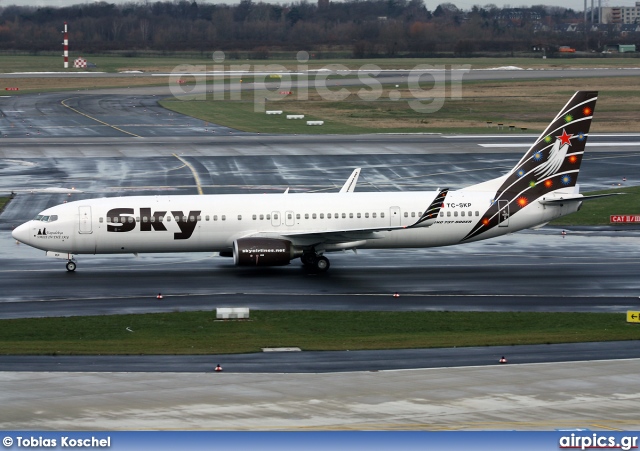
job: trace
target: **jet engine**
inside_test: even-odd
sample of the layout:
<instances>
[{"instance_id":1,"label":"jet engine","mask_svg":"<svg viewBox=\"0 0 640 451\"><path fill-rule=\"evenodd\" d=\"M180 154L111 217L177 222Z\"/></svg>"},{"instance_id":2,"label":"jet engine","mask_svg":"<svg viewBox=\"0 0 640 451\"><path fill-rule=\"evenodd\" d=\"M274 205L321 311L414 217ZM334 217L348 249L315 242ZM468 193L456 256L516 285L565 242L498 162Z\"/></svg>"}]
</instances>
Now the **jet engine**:
<instances>
[{"instance_id":1,"label":"jet engine","mask_svg":"<svg viewBox=\"0 0 640 451\"><path fill-rule=\"evenodd\" d=\"M237 266L277 266L288 265L292 259L296 258L302 255L302 251L295 249L291 242L287 240L255 237L257 238L244 238L233 241L233 252L234 264Z\"/></svg>"}]
</instances>

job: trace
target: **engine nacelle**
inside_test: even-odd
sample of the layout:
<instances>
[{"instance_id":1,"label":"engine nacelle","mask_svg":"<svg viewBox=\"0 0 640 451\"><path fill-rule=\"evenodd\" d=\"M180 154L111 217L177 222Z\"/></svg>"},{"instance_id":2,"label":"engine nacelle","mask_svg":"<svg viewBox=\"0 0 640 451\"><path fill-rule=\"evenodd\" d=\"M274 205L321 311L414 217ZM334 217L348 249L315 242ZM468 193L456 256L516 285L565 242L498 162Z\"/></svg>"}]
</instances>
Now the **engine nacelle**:
<instances>
[{"instance_id":1,"label":"engine nacelle","mask_svg":"<svg viewBox=\"0 0 640 451\"><path fill-rule=\"evenodd\" d=\"M301 255L301 251L296 250L290 241L286 240L256 237L258 238L244 238L233 241L233 250L234 264L238 266L280 266L289 264L291 260Z\"/></svg>"}]
</instances>

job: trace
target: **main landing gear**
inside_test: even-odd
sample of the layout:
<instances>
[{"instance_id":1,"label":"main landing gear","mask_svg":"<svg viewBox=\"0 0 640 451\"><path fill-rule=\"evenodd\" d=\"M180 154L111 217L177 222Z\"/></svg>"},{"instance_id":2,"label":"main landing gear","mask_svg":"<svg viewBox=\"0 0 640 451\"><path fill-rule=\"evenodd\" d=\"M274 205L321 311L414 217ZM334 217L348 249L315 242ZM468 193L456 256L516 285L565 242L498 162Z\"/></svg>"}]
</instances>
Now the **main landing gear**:
<instances>
[{"instance_id":1,"label":"main landing gear","mask_svg":"<svg viewBox=\"0 0 640 451\"><path fill-rule=\"evenodd\" d=\"M75 261L71 260L69 260L66 265L66 268L68 272L74 272L76 269L77 265Z\"/></svg>"},{"instance_id":2,"label":"main landing gear","mask_svg":"<svg viewBox=\"0 0 640 451\"><path fill-rule=\"evenodd\" d=\"M329 269L330 265L329 259L322 255L320 255L314 252L306 252L300 257L304 267L314 272L321 273L325 272Z\"/></svg>"}]
</instances>

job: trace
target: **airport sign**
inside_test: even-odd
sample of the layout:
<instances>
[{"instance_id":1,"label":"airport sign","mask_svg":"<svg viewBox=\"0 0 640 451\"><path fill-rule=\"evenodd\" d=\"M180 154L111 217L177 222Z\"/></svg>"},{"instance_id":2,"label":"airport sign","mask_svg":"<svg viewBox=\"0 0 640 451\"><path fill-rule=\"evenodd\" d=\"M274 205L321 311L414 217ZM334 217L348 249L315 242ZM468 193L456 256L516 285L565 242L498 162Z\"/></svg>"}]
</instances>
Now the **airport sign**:
<instances>
[{"instance_id":1,"label":"airport sign","mask_svg":"<svg viewBox=\"0 0 640 451\"><path fill-rule=\"evenodd\" d=\"M611 215L610 218L610 223L640 223L640 215Z\"/></svg>"},{"instance_id":2,"label":"airport sign","mask_svg":"<svg viewBox=\"0 0 640 451\"><path fill-rule=\"evenodd\" d=\"M640 323L640 311L627 311L627 322L629 322Z\"/></svg>"}]
</instances>

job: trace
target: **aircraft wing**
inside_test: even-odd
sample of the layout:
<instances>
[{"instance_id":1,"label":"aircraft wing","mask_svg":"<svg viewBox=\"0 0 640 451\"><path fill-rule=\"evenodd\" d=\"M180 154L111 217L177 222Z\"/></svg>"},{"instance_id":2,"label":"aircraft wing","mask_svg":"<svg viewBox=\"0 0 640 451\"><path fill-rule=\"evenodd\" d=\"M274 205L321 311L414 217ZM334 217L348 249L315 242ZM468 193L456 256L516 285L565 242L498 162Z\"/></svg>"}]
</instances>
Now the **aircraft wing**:
<instances>
[{"instance_id":1,"label":"aircraft wing","mask_svg":"<svg viewBox=\"0 0 640 451\"><path fill-rule=\"evenodd\" d=\"M329 244L352 243L354 247L366 240L370 240L384 238L389 231L402 230L421 227L429 227L436 221L444 199L448 191L448 188L440 190L436 196L418 220L409 225L389 226L370 228L337 230L307 231L274 234L272 233L259 233L252 236L283 238L290 240L294 245L301 246L313 246L321 244Z\"/></svg>"},{"instance_id":2,"label":"aircraft wing","mask_svg":"<svg viewBox=\"0 0 640 451\"><path fill-rule=\"evenodd\" d=\"M355 189L356 185L361 169L362 168L356 168L352 173L343 186L339 192L342 193L346 193L353 192Z\"/></svg>"}]
</instances>

